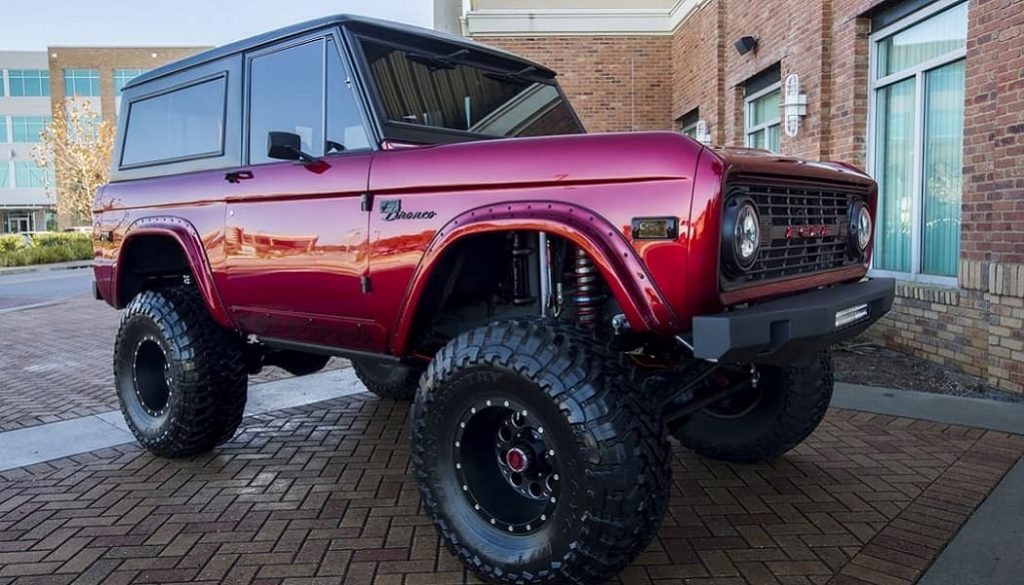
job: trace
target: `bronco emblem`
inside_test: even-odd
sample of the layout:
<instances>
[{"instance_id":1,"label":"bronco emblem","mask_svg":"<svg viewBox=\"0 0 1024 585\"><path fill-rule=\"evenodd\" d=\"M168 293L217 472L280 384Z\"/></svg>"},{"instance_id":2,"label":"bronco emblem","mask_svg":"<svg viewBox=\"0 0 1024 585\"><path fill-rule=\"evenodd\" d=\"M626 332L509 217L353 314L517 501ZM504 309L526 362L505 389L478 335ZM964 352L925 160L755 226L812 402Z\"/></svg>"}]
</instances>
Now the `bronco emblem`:
<instances>
[{"instance_id":1,"label":"bronco emblem","mask_svg":"<svg viewBox=\"0 0 1024 585\"><path fill-rule=\"evenodd\" d=\"M396 199L394 200L383 200L380 208L384 221L408 220L425 219L431 219L436 216L436 212L432 211L416 211L414 212L402 211L401 206L401 200Z\"/></svg>"}]
</instances>

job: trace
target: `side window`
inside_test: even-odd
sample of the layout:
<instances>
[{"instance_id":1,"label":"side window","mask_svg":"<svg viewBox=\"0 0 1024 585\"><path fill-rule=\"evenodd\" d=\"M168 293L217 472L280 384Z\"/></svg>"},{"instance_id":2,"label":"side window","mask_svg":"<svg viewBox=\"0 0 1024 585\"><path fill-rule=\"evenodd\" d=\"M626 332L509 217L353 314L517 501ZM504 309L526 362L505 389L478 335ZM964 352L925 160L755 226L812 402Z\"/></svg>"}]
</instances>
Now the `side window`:
<instances>
[{"instance_id":1,"label":"side window","mask_svg":"<svg viewBox=\"0 0 1024 585\"><path fill-rule=\"evenodd\" d=\"M253 58L250 65L249 108L249 160L252 165L272 161L267 155L267 138L270 131L290 132L300 136L302 150L313 156L324 155L323 119L324 113L324 39L307 43Z\"/></svg>"},{"instance_id":2,"label":"side window","mask_svg":"<svg viewBox=\"0 0 1024 585\"><path fill-rule=\"evenodd\" d=\"M150 97L130 102L121 163L122 168L162 162L219 156L223 153L226 77L220 77Z\"/></svg>"},{"instance_id":3,"label":"side window","mask_svg":"<svg viewBox=\"0 0 1024 585\"><path fill-rule=\"evenodd\" d=\"M327 40L327 101L326 146L325 150L327 154L345 151L363 150L370 147L369 139L357 106L348 71L333 40Z\"/></svg>"}]
</instances>

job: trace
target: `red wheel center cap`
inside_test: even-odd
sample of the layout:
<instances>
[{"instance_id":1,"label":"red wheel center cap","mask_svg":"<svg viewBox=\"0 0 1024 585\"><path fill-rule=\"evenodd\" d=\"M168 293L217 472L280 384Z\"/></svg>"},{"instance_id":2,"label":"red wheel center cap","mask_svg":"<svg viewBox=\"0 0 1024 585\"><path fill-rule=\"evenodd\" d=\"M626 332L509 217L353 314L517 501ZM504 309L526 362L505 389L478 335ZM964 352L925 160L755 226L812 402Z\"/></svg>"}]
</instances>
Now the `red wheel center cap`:
<instances>
[{"instance_id":1,"label":"red wheel center cap","mask_svg":"<svg viewBox=\"0 0 1024 585\"><path fill-rule=\"evenodd\" d=\"M508 466L514 472L519 473L525 470L528 464L528 459L525 452L518 448L513 448L508 451L505 458Z\"/></svg>"}]
</instances>

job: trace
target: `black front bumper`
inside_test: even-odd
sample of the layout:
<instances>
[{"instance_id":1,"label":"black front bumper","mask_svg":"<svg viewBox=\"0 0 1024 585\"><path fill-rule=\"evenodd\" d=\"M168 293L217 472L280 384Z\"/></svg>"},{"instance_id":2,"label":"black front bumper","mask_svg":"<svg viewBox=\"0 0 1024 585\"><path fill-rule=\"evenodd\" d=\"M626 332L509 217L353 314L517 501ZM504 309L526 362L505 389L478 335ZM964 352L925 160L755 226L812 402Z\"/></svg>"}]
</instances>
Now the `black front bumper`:
<instances>
[{"instance_id":1,"label":"black front bumper","mask_svg":"<svg viewBox=\"0 0 1024 585\"><path fill-rule=\"evenodd\" d=\"M792 296L721 314L695 317L693 321L692 342L696 358L727 363L751 363L786 364L804 358L833 343L856 336L890 310L893 301L895 284L893 279L873 279L851 284L840 285ZM837 326L837 312L866 305L866 316L843 326Z\"/></svg>"}]
</instances>

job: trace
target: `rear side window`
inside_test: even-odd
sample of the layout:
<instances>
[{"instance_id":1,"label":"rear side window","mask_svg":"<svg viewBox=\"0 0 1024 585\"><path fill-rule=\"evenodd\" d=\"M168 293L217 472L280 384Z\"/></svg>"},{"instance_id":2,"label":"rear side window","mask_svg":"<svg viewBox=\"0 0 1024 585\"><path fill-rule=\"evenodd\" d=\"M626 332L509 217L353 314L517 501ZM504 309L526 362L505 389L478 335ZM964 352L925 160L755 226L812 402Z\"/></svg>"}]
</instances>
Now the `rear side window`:
<instances>
[{"instance_id":1,"label":"rear side window","mask_svg":"<svg viewBox=\"0 0 1024 585\"><path fill-rule=\"evenodd\" d=\"M130 102L121 164L121 168L210 157L222 156L224 148L224 131L226 76L216 78Z\"/></svg>"}]
</instances>

